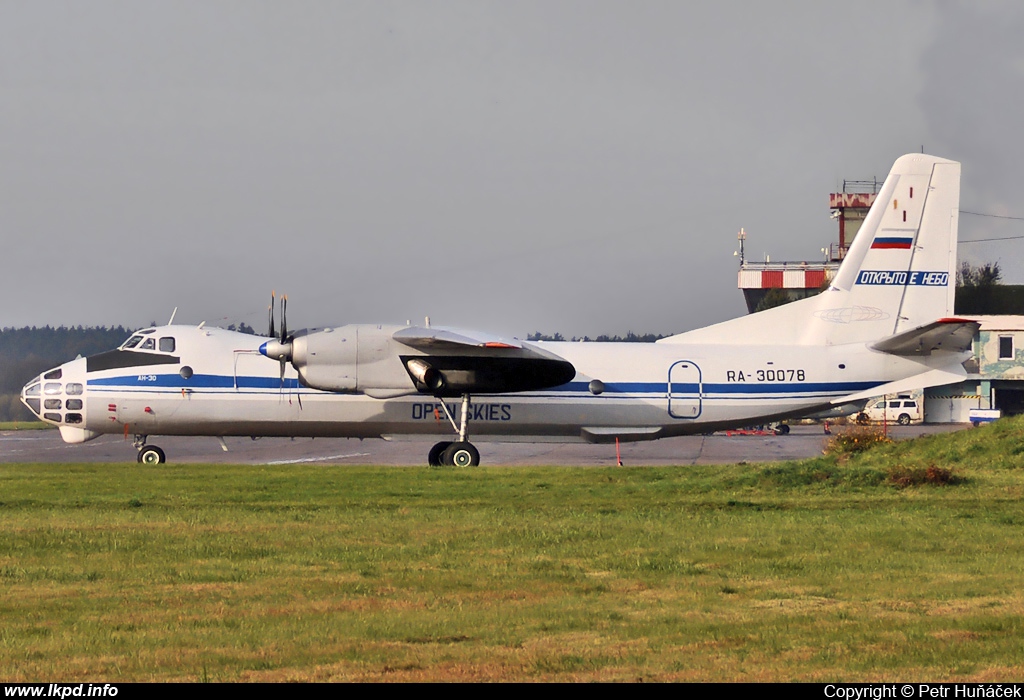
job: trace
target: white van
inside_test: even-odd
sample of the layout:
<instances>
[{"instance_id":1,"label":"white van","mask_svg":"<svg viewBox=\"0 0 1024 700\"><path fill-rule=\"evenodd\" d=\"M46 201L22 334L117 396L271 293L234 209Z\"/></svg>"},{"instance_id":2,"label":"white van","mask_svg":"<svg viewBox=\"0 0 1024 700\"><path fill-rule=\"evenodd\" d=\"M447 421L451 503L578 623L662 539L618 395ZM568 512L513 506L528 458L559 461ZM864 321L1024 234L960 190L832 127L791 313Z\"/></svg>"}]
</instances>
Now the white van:
<instances>
[{"instance_id":1,"label":"white van","mask_svg":"<svg viewBox=\"0 0 1024 700\"><path fill-rule=\"evenodd\" d=\"M862 424L872 421L880 422L885 421L898 423L902 425L907 425L914 421L920 421L922 417L918 400L904 397L894 399L874 400L857 416L857 422Z\"/></svg>"}]
</instances>

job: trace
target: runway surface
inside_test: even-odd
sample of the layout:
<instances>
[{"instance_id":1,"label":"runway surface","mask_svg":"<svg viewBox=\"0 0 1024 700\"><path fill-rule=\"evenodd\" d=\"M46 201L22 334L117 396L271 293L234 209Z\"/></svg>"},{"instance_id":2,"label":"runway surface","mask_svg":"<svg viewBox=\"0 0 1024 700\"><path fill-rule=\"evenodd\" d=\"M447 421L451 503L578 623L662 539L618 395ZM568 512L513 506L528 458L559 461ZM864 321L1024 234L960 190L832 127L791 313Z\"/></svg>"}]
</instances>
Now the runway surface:
<instances>
[{"instance_id":1,"label":"runway surface","mask_svg":"<svg viewBox=\"0 0 1024 700\"><path fill-rule=\"evenodd\" d=\"M309 463L396 466L423 466L432 441L397 441L345 439L265 438L254 441L248 438L229 437L225 439L229 451L224 452L215 437L157 437L149 441L165 450L169 463L222 463L283 465ZM793 426L790 435L731 435L719 432L709 436L686 436L651 442L623 443L620 449L624 466L682 465L777 461L808 458L821 454L828 439L821 426ZM64 443L56 430L0 431L0 463L58 463L135 461L137 450L120 436L103 436L86 444L70 445ZM615 444L494 443L474 442L480 450L482 464L489 466L614 466L616 462ZM964 425L914 425L889 427L890 433L896 440L939 432L948 432L969 427Z\"/></svg>"}]
</instances>

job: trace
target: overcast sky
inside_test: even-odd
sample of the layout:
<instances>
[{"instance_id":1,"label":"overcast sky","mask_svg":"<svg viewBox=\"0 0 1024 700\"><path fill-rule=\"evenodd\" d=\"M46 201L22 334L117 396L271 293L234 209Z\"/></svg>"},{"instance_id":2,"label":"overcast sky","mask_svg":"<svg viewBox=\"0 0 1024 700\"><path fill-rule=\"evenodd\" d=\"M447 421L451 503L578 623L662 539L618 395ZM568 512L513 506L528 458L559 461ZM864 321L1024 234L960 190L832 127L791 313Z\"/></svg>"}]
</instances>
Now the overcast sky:
<instances>
[{"instance_id":1,"label":"overcast sky","mask_svg":"<svg viewBox=\"0 0 1024 700\"><path fill-rule=\"evenodd\" d=\"M751 259L813 260L837 237L826 197L845 179L883 178L898 155L920 150L963 162L962 210L1024 217L1024 41L1024 6L1019 3L583 1L233 2L0 1L0 326L164 323L177 305L179 321L224 325L241 320L263 330L271 288L289 293L289 326L417 320L522 336L536 330L574 334L683 331L745 313L736 282L736 231L746 228ZM961 259L999 261L1008 282L1023 283L1024 240L960 245ZM1024 223L964 215L960 239L1024 234Z\"/></svg>"}]
</instances>

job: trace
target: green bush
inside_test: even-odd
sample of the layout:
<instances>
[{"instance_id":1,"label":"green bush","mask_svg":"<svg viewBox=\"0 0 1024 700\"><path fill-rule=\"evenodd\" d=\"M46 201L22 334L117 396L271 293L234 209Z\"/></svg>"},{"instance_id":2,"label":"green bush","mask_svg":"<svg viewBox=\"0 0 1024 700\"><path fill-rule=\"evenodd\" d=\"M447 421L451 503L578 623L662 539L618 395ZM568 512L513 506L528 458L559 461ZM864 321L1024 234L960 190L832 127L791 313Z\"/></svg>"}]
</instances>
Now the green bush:
<instances>
[{"instance_id":1,"label":"green bush","mask_svg":"<svg viewBox=\"0 0 1024 700\"><path fill-rule=\"evenodd\" d=\"M893 440L883 433L880 428L869 426L854 426L835 434L829 441L825 450L825 454L839 456L862 453L879 445L893 444Z\"/></svg>"}]
</instances>

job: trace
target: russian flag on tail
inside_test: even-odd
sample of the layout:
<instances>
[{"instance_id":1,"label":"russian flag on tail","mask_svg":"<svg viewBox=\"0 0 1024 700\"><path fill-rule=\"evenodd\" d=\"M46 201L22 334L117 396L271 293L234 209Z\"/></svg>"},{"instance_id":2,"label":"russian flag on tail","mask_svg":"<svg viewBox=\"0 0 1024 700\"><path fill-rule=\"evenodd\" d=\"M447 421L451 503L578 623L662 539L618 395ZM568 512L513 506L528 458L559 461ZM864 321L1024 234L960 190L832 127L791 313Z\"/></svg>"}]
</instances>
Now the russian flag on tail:
<instances>
[{"instance_id":1,"label":"russian flag on tail","mask_svg":"<svg viewBox=\"0 0 1024 700\"><path fill-rule=\"evenodd\" d=\"M910 249L913 241L912 237L878 237L872 242L871 249L902 249L906 250Z\"/></svg>"}]
</instances>

